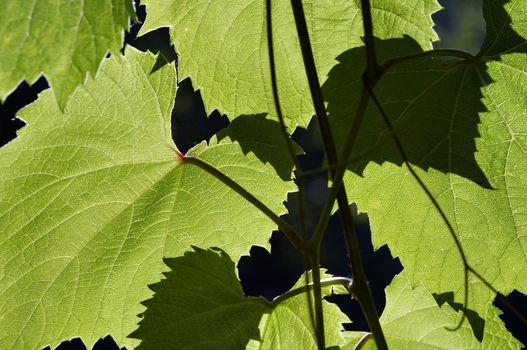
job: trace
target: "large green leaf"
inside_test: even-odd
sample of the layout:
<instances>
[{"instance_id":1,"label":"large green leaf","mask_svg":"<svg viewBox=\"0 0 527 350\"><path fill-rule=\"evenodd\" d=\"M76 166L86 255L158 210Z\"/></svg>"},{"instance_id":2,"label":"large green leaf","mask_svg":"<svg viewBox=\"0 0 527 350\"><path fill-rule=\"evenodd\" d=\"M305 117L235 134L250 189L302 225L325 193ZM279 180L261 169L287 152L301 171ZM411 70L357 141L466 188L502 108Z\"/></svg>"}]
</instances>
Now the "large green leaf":
<instances>
[{"instance_id":1,"label":"large green leaf","mask_svg":"<svg viewBox=\"0 0 527 350\"><path fill-rule=\"evenodd\" d=\"M159 281L163 269L162 256L181 256L191 245L220 246L236 260L254 244L266 246L275 224L229 188L197 167L180 161L170 135L170 117L176 90L176 71L170 64L155 70L156 57L129 49L125 57L117 56L105 61L97 77L74 92L62 114L49 91L40 95L39 100L20 114L28 124L20 133L19 138L0 149L0 317L0 349L35 349L80 335L88 346L109 332L120 344L134 346L125 337L136 328L137 315L145 309L138 302L151 297L147 285ZM246 153L238 143L231 141L226 130L222 141L212 140L209 145L201 144L191 151L192 155L206 161L241 184L276 213L286 212L282 202L294 183L280 179L272 164L264 164L252 153ZM280 153L285 153L285 146L278 143L272 146ZM263 133L272 131L262 128Z\"/></svg>"},{"instance_id":2,"label":"large green leaf","mask_svg":"<svg viewBox=\"0 0 527 350\"><path fill-rule=\"evenodd\" d=\"M226 2L222 0L145 0L148 15L141 34L164 26L171 27L173 40L181 57L180 70L182 77L190 75L197 86L201 87L206 109L211 110L218 108L232 119L242 114L268 113L275 116L272 96L267 44L267 34L264 1L247 0ZM278 83L283 110L289 129L298 125L306 126L313 113L312 104L289 0L273 1L273 35L275 43ZM322 82L335 62L335 57L348 48L362 46L362 23L359 2L346 0L331 1L309 0L304 5L319 77ZM382 38L399 37L410 34L425 49L431 48L431 41L438 38L432 28L431 14L439 8L436 0L417 0L397 1L379 0L372 3L377 35Z\"/></svg>"},{"instance_id":3,"label":"large green leaf","mask_svg":"<svg viewBox=\"0 0 527 350\"><path fill-rule=\"evenodd\" d=\"M124 38L124 30L128 28L129 16L133 15L132 0L96 0L74 1L55 0L49 1L27 0L4 0L0 13L0 46L2 50L0 57L0 102L25 78L31 84L43 73L52 87L59 105L63 108L66 104L68 98L75 88L84 81L87 73L94 74L108 50L115 54L119 53Z\"/></svg>"},{"instance_id":4,"label":"large green leaf","mask_svg":"<svg viewBox=\"0 0 527 350\"><path fill-rule=\"evenodd\" d=\"M406 273L403 272L393 280L392 284L386 289L387 300L386 305L380 320L386 338L390 349L424 350L453 349L517 349L522 345L504 329L502 321L498 318L498 310L492 305L488 306L485 328L480 341L476 338L470 326L466 322L459 330L453 331L446 328L456 325L460 316L447 303L440 308L434 299L426 288L420 285L413 289ZM354 333L349 335L350 341L343 349L354 349L357 342L366 335ZM361 349L376 349L374 340L370 337Z\"/></svg>"},{"instance_id":5,"label":"large green leaf","mask_svg":"<svg viewBox=\"0 0 527 350\"><path fill-rule=\"evenodd\" d=\"M409 61L388 71L375 90L405 148L410 163L443 209L452 225L469 263L496 288L506 295L515 288L526 293L527 281L527 177L527 137L527 69L525 13L526 0L519 0L506 4L490 0L485 3L488 36L481 55L474 62L446 61L426 59ZM350 166L345 181L360 210L370 213L375 246L388 243L393 253L400 257L414 286L422 282L432 291L438 293L454 292L456 302L462 302L464 297L463 264L455 243L436 209L403 162L394 142L376 108L371 102L357 142L356 154L369 150L361 160ZM343 142L344 135L354 113L360 89L359 79L361 70L355 63L362 54L358 49L340 55L340 63L331 73L325 88L330 114L337 139ZM469 280L469 309L476 310L483 318L495 294L472 274ZM418 50L418 46L410 38L377 42L378 51L384 58Z\"/></svg>"},{"instance_id":6,"label":"large green leaf","mask_svg":"<svg viewBox=\"0 0 527 350\"><path fill-rule=\"evenodd\" d=\"M218 249L205 250L195 247L193 252L187 252L184 256L164 260L171 270L165 274L165 279L151 287L155 295L144 303L147 308L140 323L140 328L131 335L142 340L139 349L245 349L317 349L316 340L310 320L307 299L305 293L298 294L278 303L271 303L261 298L245 297L235 273L235 265L228 255ZM338 346L345 342L340 324L349 320L335 305L323 302L326 328L326 340L328 346ZM304 286L304 282L302 278L293 288Z\"/></svg>"}]
</instances>

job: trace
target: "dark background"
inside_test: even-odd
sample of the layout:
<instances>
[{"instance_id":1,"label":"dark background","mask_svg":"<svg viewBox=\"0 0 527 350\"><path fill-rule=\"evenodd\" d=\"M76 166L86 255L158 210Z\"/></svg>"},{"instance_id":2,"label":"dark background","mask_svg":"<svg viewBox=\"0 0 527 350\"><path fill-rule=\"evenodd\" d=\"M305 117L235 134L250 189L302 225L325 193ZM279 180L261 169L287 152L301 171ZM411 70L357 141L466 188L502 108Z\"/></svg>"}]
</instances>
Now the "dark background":
<instances>
[{"instance_id":1,"label":"dark background","mask_svg":"<svg viewBox=\"0 0 527 350\"><path fill-rule=\"evenodd\" d=\"M274 231L271 238L271 252L259 246L252 247L249 255L241 258L238 265L239 273L245 293L252 296L262 296L271 299L291 288L305 269L304 260L289 244L282 234ZM199 92L195 92L190 79L182 81L177 93L175 108L172 115L173 138L182 153L201 141L207 140L218 131L228 125L228 118L215 110L208 116L204 109ZM485 24L481 12L481 0L444 0L440 3L446 8L433 16L437 31L443 40L434 46L462 49L476 54L485 36ZM383 310L385 303L384 290L394 276L402 270L402 266L397 258L393 259L387 245L373 252L367 215L356 215L357 227L366 270L379 313ZM30 86L24 81L0 106L0 147L16 137L16 130L24 126L23 122L15 117L18 110L36 99L38 93L49 87L44 77ZM322 247L321 265L331 274L349 276L349 269L338 213L331 220ZM141 23L134 23L124 42L141 50L160 52L171 62L177 59L174 47L170 45L168 29L159 29L140 38L136 38ZM323 152L318 137L315 123L311 123L307 130L297 128L292 137L306 152L298 159L305 170L320 167L323 159ZM325 198L327 179L324 175L308 179L305 203L308 230L313 230ZM343 326L350 330L368 330L357 303L346 296L332 296L327 300L337 304L350 318L350 323ZM527 340L527 327L519 322L498 298L495 304L505 312L501 317L513 334L525 344ZM515 291L505 298L527 316L527 296ZM284 217L294 225L298 224L296 193L289 195L287 205L290 213ZM93 350L118 350L119 346L108 336L94 345ZM62 342L56 349L61 350L86 349L80 338ZM144 20L144 7L138 7L139 19Z\"/></svg>"}]
</instances>

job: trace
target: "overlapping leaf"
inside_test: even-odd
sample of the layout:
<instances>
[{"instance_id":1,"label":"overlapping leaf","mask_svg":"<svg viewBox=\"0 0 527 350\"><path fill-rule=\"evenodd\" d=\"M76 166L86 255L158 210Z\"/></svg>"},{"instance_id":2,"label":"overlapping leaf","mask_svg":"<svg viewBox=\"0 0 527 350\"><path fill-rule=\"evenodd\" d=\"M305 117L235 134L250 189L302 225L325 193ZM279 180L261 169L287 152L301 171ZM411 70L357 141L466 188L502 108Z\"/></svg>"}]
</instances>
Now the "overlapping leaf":
<instances>
[{"instance_id":1,"label":"overlapping leaf","mask_svg":"<svg viewBox=\"0 0 527 350\"><path fill-rule=\"evenodd\" d=\"M150 287L155 293L153 298L144 303L147 307L139 329L131 335L142 340L138 349L179 349L183 348L210 349L316 349L316 340L310 320L306 297L304 293L295 295L277 304L271 303L261 298L249 298L245 297L235 273L234 262L222 250L214 249L204 250L195 247L193 252L188 252L182 257L166 259L166 263L172 270L164 274L166 279ZM326 325L327 346L337 346L343 344L345 340L341 331L341 323L347 321L346 316L340 312L335 305L324 302L324 314ZM303 286L305 282L301 279L294 288Z\"/></svg>"},{"instance_id":2,"label":"overlapping leaf","mask_svg":"<svg viewBox=\"0 0 527 350\"><path fill-rule=\"evenodd\" d=\"M243 114L268 113L275 116L275 108L273 103L268 58L265 1L248 0L228 2L217 0L145 0L148 16L140 32L144 33L163 26L172 27L172 36L181 57L180 70L182 77L190 75L197 86L201 88L206 108L211 111L216 107L233 119ZM313 113L312 104L289 0L273 1L273 35L275 43L278 83L283 110L288 126L292 129L297 125L306 126ZM362 46L362 25L360 7L358 1L311 1L303 1L319 77L324 82L327 73L335 63L335 57L348 48ZM425 49L431 48L431 41L437 39L432 27L431 14L439 8L436 0L423 0L395 1L380 0L372 3L377 35L382 38L400 37L404 34L411 35Z\"/></svg>"},{"instance_id":3,"label":"overlapping leaf","mask_svg":"<svg viewBox=\"0 0 527 350\"><path fill-rule=\"evenodd\" d=\"M207 250L196 248L183 256L164 260L171 270L165 273L165 279L151 286L155 296L143 303L147 308L137 330L131 336L142 340L139 349L179 349L183 348L212 349L317 349L308 312L307 299L304 293L270 303L260 298L245 297L235 273L234 262L222 250L215 248ZM519 344L504 328L495 308L489 305L487 323L481 331L481 340L476 337L470 325L466 323L456 332L449 331L446 327L455 325L460 316L448 303L440 307L426 288L422 286L413 289L407 276L404 272L395 278L393 282L387 289L387 302L381 321L390 348L399 349L471 349L518 348ZM326 327L326 346L330 348L353 349L365 334L360 332L343 332L341 323L348 321L335 305L323 301ZM375 349L374 342L372 338L365 343L367 348ZM300 280L292 289L302 287L306 281ZM331 288L327 287L323 294L331 294Z\"/></svg>"},{"instance_id":4,"label":"overlapping leaf","mask_svg":"<svg viewBox=\"0 0 527 350\"><path fill-rule=\"evenodd\" d=\"M35 349L80 335L88 346L109 332L120 344L134 346L124 338L136 328L137 315L145 309L139 303L151 295L146 285L159 281L163 269L162 256L181 256L192 244L220 246L236 259L254 244L266 245L270 233L275 227L274 223L222 183L195 166L180 162L170 135L170 116L176 89L175 68L169 65L153 71L156 59L152 55L140 53L132 49L124 57L116 56L105 62L96 80L90 80L73 94L64 113L60 112L50 92L43 93L37 102L20 113L27 124L17 139L0 150L0 321L0 349ZM221 141L198 145L191 153L213 165L241 184L277 213L286 211L281 201L294 184L278 177L277 172L270 164L264 164L252 153L244 152L239 144L226 137Z\"/></svg>"},{"instance_id":5,"label":"overlapping leaf","mask_svg":"<svg viewBox=\"0 0 527 350\"><path fill-rule=\"evenodd\" d=\"M115 54L119 54L125 31L128 27L129 18L133 13L131 0L40 1L36 0L7 0L2 2L2 9L0 13L0 45L2 52L0 56L0 101L6 98L9 93L24 79L32 84L41 74L45 74L61 107L65 106L68 98L75 88L84 81L87 73L94 74L108 50Z\"/></svg>"},{"instance_id":6,"label":"overlapping leaf","mask_svg":"<svg viewBox=\"0 0 527 350\"><path fill-rule=\"evenodd\" d=\"M464 324L461 328L454 332L445 327L452 327L458 322L460 315L454 311L450 305L446 304L440 307L426 288L421 285L413 289L406 273L404 272L393 280L392 284L386 289L387 300L386 305L380 320L390 349L516 349L520 347L520 343L505 330L496 310L491 304L487 309L487 322L484 327L481 340L477 339L468 323ZM348 333L351 340L342 349L355 349L356 345L366 334ZM370 337L360 349L376 349L374 340Z\"/></svg>"},{"instance_id":7,"label":"overlapping leaf","mask_svg":"<svg viewBox=\"0 0 527 350\"><path fill-rule=\"evenodd\" d=\"M508 3L501 1L485 1L485 14L488 25L486 42L481 55L473 62L426 60L415 60L395 67L386 74L375 90L402 142L411 164L448 216L469 263L496 288L506 295L514 288L524 291L527 285L527 181L525 175L527 171L526 151L527 147L527 53L525 15L523 10L527 4L526 0L519 0ZM454 292L456 302L462 302L464 294L463 267L460 254L440 215L422 189L402 163L402 159L376 108L371 103L357 144L356 153L368 151L361 161L350 166L346 181L360 210L370 213L374 240L377 246L388 242L392 251L401 258L414 285L421 281L431 290L438 293ZM337 136L343 139L343 126L350 124L349 116L353 116L358 94L358 68L352 66L351 58L361 54L351 51L339 57L341 62L330 75L326 88L331 116ZM470 300L468 307L483 316L495 295L472 274L469 283ZM385 58L417 46L408 39L377 42L379 51ZM347 96L351 106L346 106L342 96Z\"/></svg>"}]
</instances>

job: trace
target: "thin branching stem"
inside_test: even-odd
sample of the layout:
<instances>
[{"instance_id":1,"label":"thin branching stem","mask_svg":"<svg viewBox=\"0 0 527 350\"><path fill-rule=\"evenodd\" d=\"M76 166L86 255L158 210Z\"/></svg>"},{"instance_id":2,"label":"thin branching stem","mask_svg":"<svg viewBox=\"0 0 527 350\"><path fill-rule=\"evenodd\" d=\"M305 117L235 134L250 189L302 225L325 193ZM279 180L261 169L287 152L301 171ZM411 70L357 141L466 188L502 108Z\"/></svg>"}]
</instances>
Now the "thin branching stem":
<instances>
[{"instance_id":1,"label":"thin branching stem","mask_svg":"<svg viewBox=\"0 0 527 350\"><path fill-rule=\"evenodd\" d=\"M467 259L459 238L458 238L452 225L446 214L433 195L424 182L415 171L409 162L407 154L398 135L393 126L382 105L373 91L374 90L365 83L365 86L370 96L380 113L396 145L396 147L404 163L414 179L425 193L440 216L447 228L454 242L462 261L464 273L464 301L463 305L466 309L468 302L468 275L469 267ZM462 317L455 327L449 329L454 330L458 329L462 324L465 318L465 313L462 313Z\"/></svg>"},{"instance_id":2,"label":"thin branching stem","mask_svg":"<svg viewBox=\"0 0 527 350\"><path fill-rule=\"evenodd\" d=\"M361 8L363 20L364 36L366 54L367 64L365 75L372 78L377 76L378 65L375 50L374 40L373 25L371 10L370 0L361 0Z\"/></svg>"},{"instance_id":3,"label":"thin branching stem","mask_svg":"<svg viewBox=\"0 0 527 350\"><path fill-rule=\"evenodd\" d=\"M273 99L276 113L279 121L281 133L285 143L286 143L288 152L294 164L296 169L300 169L300 168L291 139L286 127L284 117L282 111L278 90L276 67L274 49L272 13L272 7L271 0L266 0L266 17L267 33L268 53Z\"/></svg>"},{"instance_id":4,"label":"thin branching stem","mask_svg":"<svg viewBox=\"0 0 527 350\"><path fill-rule=\"evenodd\" d=\"M321 277L320 268L320 259L319 261L320 254L312 254L310 257L312 270L314 290L313 291L315 303L314 303L316 323L316 331L317 345L319 349L325 349L325 333L323 313Z\"/></svg>"},{"instance_id":5,"label":"thin branching stem","mask_svg":"<svg viewBox=\"0 0 527 350\"><path fill-rule=\"evenodd\" d=\"M344 186L337 186L336 196L341 215L346 241L346 245L352 263L351 267L354 280L353 287L362 309L376 340L378 348L382 350L387 349L386 343L367 281L363 265L353 218ZM291 0L293 11L303 59L312 99L327 158L330 165L338 163L338 158L327 116L323 97L319 81L302 4L301 0ZM322 315L317 315L317 327L319 338L324 329L318 325L323 324ZM319 255L321 239L314 242L316 243L311 248L315 255ZM320 220L328 220L332 210L326 210ZM331 177L335 178L335 172L331 172ZM321 287L314 281L316 289ZM320 230L320 237L325 233ZM314 302L318 302L316 294Z\"/></svg>"},{"instance_id":6,"label":"thin branching stem","mask_svg":"<svg viewBox=\"0 0 527 350\"><path fill-rule=\"evenodd\" d=\"M328 194L318 223L312 238L313 245L320 246L329 221L334 204L341 189L346 168L345 166L338 167L337 165L342 163L337 162L328 166L334 169L333 173L333 182L330 190ZM364 89L361 94L353 122L346 138L346 143L342 154L345 159L349 159L365 114L368 103L369 96ZM352 260L352 269L354 264L353 257L350 256ZM361 264L358 260L355 264Z\"/></svg>"},{"instance_id":7,"label":"thin branching stem","mask_svg":"<svg viewBox=\"0 0 527 350\"><path fill-rule=\"evenodd\" d=\"M408 61L418 59L433 57L455 57L460 58L466 61L474 61L477 57L470 54L466 52L460 50L450 49L435 49L433 50L427 51L400 57L390 59L383 63L381 67L385 70L387 70L398 64Z\"/></svg>"},{"instance_id":8,"label":"thin branching stem","mask_svg":"<svg viewBox=\"0 0 527 350\"><path fill-rule=\"evenodd\" d=\"M301 0L291 0L292 7L303 60L308 79L308 82L314 107L322 137L324 148L331 164L337 162L337 155L326 114L325 106L313 56L304 12ZM320 289L320 277L317 282L314 272L315 304L315 308L317 343L319 349L325 349L324 328L324 320L322 312L322 300L319 293L315 292ZM312 269L319 269L319 266L314 266L313 264L318 264L320 252L319 246L312 249L310 259L312 263Z\"/></svg>"}]
</instances>

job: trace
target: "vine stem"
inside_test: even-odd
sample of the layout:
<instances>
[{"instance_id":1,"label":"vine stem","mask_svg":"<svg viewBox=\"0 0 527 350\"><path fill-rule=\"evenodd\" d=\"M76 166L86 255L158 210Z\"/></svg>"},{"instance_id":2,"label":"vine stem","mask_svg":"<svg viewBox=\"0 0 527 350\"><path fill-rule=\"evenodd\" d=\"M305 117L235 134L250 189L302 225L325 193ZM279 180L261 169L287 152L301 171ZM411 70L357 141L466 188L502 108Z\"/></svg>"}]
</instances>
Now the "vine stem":
<instances>
[{"instance_id":1,"label":"vine stem","mask_svg":"<svg viewBox=\"0 0 527 350\"><path fill-rule=\"evenodd\" d=\"M301 170L300 164L296 157L292 141L286 127L279 97L275 58L274 49L272 10L272 0L266 0L266 15L267 37L268 49L269 65L271 80L271 84L275 109L279 122L281 133L287 148L290 157L297 171ZM304 178L296 176L296 182L298 189L297 203L301 235L303 241L307 241L307 232L305 222L304 197ZM312 300L310 290L307 293L307 302L310 319L315 332L317 328L315 318L313 314ZM304 255L304 262L306 266L306 271L305 275L306 283L309 284L310 275L306 272L309 259Z\"/></svg>"},{"instance_id":2,"label":"vine stem","mask_svg":"<svg viewBox=\"0 0 527 350\"><path fill-rule=\"evenodd\" d=\"M317 345L319 349L324 350L325 348L325 333L323 313L322 295L321 284L320 261L320 255L317 251L316 253L309 256L312 268L313 282L314 287L313 292L313 296L315 301L314 306L315 310L316 328L316 333Z\"/></svg>"},{"instance_id":3,"label":"vine stem","mask_svg":"<svg viewBox=\"0 0 527 350\"><path fill-rule=\"evenodd\" d=\"M270 219L276 223L281 232L283 232L294 247L301 252L305 252L305 245L303 240L288 223L277 215L263 203L243 187L216 168L201 159L190 156L183 155L178 152L178 155L183 164L187 163L198 167L213 176L224 184L226 185L256 207Z\"/></svg>"},{"instance_id":4,"label":"vine stem","mask_svg":"<svg viewBox=\"0 0 527 350\"><path fill-rule=\"evenodd\" d=\"M383 350L388 348L380 324L363 265L353 218L344 186L333 184L340 212L345 234L347 250L350 257L353 277L353 293L359 302L374 336L378 348ZM337 164L338 160L337 154L328 120L323 97L319 81L302 4L301 0L291 0L292 7L307 77L315 111L320 130L325 151L330 165ZM311 250L316 262L320 253L321 238L311 242ZM328 221L331 214L331 208L322 214L320 221ZM317 326L323 325L322 315L317 315ZM331 171L331 176L335 181L335 171ZM320 338L324 330L317 329ZM325 230L320 229L320 237L324 235ZM315 290L320 288L316 283L314 275ZM375 55L374 49L370 48L374 59ZM316 293L314 302L318 302ZM358 128L352 132L358 133ZM371 12L369 16L371 26ZM342 180L337 178L337 182Z\"/></svg>"},{"instance_id":5,"label":"vine stem","mask_svg":"<svg viewBox=\"0 0 527 350\"><path fill-rule=\"evenodd\" d=\"M387 60L382 66L383 70L387 70L396 65L403 62L407 61L421 58L434 57L455 57L463 59L466 61L474 61L477 57L470 54L464 51L452 49L435 49L433 50L427 51L400 57L395 58Z\"/></svg>"}]
</instances>

